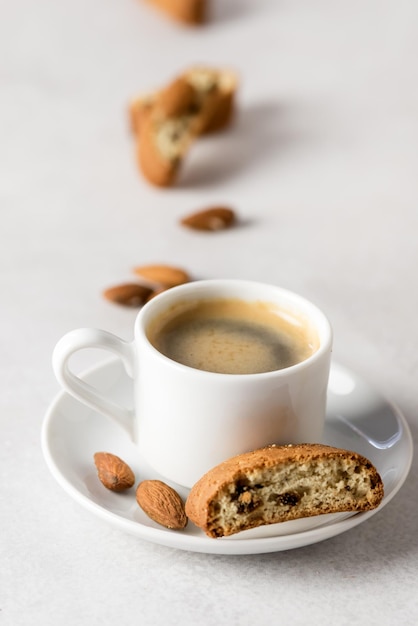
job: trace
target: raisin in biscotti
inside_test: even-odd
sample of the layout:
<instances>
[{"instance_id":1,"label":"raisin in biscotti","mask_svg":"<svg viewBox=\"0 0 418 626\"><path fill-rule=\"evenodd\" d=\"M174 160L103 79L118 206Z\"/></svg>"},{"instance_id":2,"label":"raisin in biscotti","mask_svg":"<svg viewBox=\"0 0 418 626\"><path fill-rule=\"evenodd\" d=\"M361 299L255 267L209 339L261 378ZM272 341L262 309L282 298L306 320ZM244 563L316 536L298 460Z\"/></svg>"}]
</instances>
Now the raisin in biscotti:
<instances>
[{"instance_id":1,"label":"raisin in biscotti","mask_svg":"<svg viewBox=\"0 0 418 626\"><path fill-rule=\"evenodd\" d=\"M164 89L153 95L139 97L132 101L129 109L131 126L137 137L137 147L138 163L143 174L150 182L158 186L171 186L175 181L178 170L192 142L200 135L226 128L233 114L237 78L233 72L204 67L193 67L177 78Z\"/></svg>"},{"instance_id":2,"label":"raisin in biscotti","mask_svg":"<svg viewBox=\"0 0 418 626\"><path fill-rule=\"evenodd\" d=\"M370 461L357 453L320 444L298 444L286 446L270 446L231 458L209 471L192 487L186 503L186 513L190 520L212 537L226 536L258 526L322 514L351 511L366 511L377 507L383 498L384 492L382 479Z\"/></svg>"}]
</instances>

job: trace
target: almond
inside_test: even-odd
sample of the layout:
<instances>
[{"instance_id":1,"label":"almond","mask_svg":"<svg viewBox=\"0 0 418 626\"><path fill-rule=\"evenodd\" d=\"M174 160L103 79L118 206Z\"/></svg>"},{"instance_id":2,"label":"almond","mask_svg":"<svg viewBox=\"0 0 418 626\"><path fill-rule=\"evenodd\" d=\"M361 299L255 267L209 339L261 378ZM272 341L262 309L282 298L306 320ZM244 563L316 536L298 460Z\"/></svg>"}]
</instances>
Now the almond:
<instances>
[{"instance_id":1,"label":"almond","mask_svg":"<svg viewBox=\"0 0 418 626\"><path fill-rule=\"evenodd\" d=\"M190 281L190 277L186 271L180 268L166 265L149 265L145 266L138 266L134 268L134 272L141 277L154 283L160 284L167 288L176 286Z\"/></svg>"},{"instance_id":2,"label":"almond","mask_svg":"<svg viewBox=\"0 0 418 626\"><path fill-rule=\"evenodd\" d=\"M123 491L132 487L135 481L135 476L129 465L117 456L113 454L105 452L98 452L94 454L94 462L98 472L98 476L103 485L110 490L118 492Z\"/></svg>"},{"instance_id":3,"label":"almond","mask_svg":"<svg viewBox=\"0 0 418 626\"><path fill-rule=\"evenodd\" d=\"M151 293L147 299L147 303L149 301L161 293L165 292L169 288L162 286L155 288Z\"/></svg>"},{"instance_id":4,"label":"almond","mask_svg":"<svg viewBox=\"0 0 418 626\"><path fill-rule=\"evenodd\" d=\"M232 226L236 220L235 212L230 208L222 206L214 206L191 214L181 219L181 224L196 230L209 231L216 231L225 229Z\"/></svg>"},{"instance_id":5,"label":"almond","mask_svg":"<svg viewBox=\"0 0 418 626\"><path fill-rule=\"evenodd\" d=\"M184 503L179 494L171 487L165 483L159 480L144 480L138 486L136 492L136 499L138 504L151 519L164 527L172 529L183 529L187 524L187 517L185 512Z\"/></svg>"},{"instance_id":6,"label":"almond","mask_svg":"<svg viewBox=\"0 0 418 626\"><path fill-rule=\"evenodd\" d=\"M103 295L106 299L112 302L126 306L133 307L140 307L146 302L152 291L149 287L135 283L126 283L120 285L114 286L104 290Z\"/></svg>"},{"instance_id":7,"label":"almond","mask_svg":"<svg viewBox=\"0 0 418 626\"><path fill-rule=\"evenodd\" d=\"M206 20L207 8L207 4L208 0L149 0L172 18L187 25L194 26L200 25Z\"/></svg>"},{"instance_id":8,"label":"almond","mask_svg":"<svg viewBox=\"0 0 418 626\"><path fill-rule=\"evenodd\" d=\"M179 117L191 111L195 103L195 90L185 79L180 77L175 80L158 95L158 105L166 117Z\"/></svg>"}]
</instances>

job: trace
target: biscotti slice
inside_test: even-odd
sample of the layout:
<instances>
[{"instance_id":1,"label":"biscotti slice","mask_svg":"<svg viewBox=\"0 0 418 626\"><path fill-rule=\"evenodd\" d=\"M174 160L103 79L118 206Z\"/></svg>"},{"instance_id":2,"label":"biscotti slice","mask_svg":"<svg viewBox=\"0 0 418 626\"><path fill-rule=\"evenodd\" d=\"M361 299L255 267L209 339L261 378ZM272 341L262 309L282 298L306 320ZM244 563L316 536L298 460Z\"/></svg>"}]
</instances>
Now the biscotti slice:
<instances>
[{"instance_id":1,"label":"biscotti slice","mask_svg":"<svg viewBox=\"0 0 418 626\"><path fill-rule=\"evenodd\" d=\"M173 81L164 89L155 92L139 95L133 98L129 104L128 111L131 130L135 135L139 135L147 118L151 114L154 107L171 101L179 92L179 86L186 85L186 89L193 89L194 96L189 101L189 109L197 114L201 108L199 123L199 133L203 134L215 132L222 130L229 124L233 116L235 105L235 98L238 82L237 76L234 72L227 70L219 70L203 67L193 67L185 72ZM210 106L203 106L203 102L207 97L209 93L211 97ZM181 113L187 112L184 108Z\"/></svg>"},{"instance_id":2,"label":"biscotti slice","mask_svg":"<svg viewBox=\"0 0 418 626\"><path fill-rule=\"evenodd\" d=\"M129 114L131 130L138 136L143 128L146 121L152 113L154 108L159 109L156 113L159 117L176 117L193 111L196 97L193 87L185 81L184 77L180 77L171 83L163 90L159 92L142 96L138 96L131 101L129 105Z\"/></svg>"},{"instance_id":3,"label":"biscotti slice","mask_svg":"<svg viewBox=\"0 0 418 626\"><path fill-rule=\"evenodd\" d=\"M236 88L236 77L230 72L225 72L203 67L192 69L175 80L165 89L155 96L155 102L147 109L136 106L140 112L135 121L131 123L138 133L137 155L140 168L145 177L152 183L158 186L169 186L174 183L179 167L191 144L202 133L219 129L227 124L232 114L234 93Z\"/></svg>"},{"instance_id":4,"label":"biscotti slice","mask_svg":"<svg viewBox=\"0 0 418 626\"><path fill-rule=\"evenodd\" d=\"M173 185L176 179L178 170L182 161L195 137L189 116L165 119L151 116L145 120L137 148L138 163L143 174L148 181L156 186L165 187Z\"/></svg>"},{"instance_id":5,"label":"biscotti slice","mask_svg":"<svg viewBox=\"0 0 418 626\"><path fill-rule=\"evenodd\" d=\"M196 94L196 112L199 118L200 124L199 133L203 134L215 132L222 130L229 124L233 116L235 107L235 98L238 86L238 78L236 73L230 70L224 69L217 69L201 66L197 66L191 68L183 74L184 80L193 87Z\"/></svg>"},{"instance_id":6,"label":"biscotti slice","mask_svg":"<svg viewBox=\"0 0 418 626\"><path fill-rule=\"evenodd\" d=\"M139 135L141 128L144 124L146 119L151 112L155 101L155 94L147 94L134 97L129 103L128 111L130 127L134 135Z\"/></svg>"},{"instance_id":7,"label":"biscotti slice","mask_svg":"<svg viewBox=\"0 0 418 626\"><path fill-rule=\"evenodd\" d=\"M357 453L320 444L299 444L284 446L270 446L228 459L205 474L192 488L186 502L186 514L193 523L204 530L208 536L217 538L260 526L328 513L368 511L377 507L383 498L384 492L382 479L370 461Z\"/></svg>"},{"instance_id":8,"label":"biscotti slice","mask_svg":"<svg viewBox=\"0 0 418 626\"><path fill-rule=\"evenodd\" d=\"M205 21L207 13L207 6L208 0L146 0L150 3L162 10L172 18L187 25L200 25Z\"/></svg>"}]
</instances>

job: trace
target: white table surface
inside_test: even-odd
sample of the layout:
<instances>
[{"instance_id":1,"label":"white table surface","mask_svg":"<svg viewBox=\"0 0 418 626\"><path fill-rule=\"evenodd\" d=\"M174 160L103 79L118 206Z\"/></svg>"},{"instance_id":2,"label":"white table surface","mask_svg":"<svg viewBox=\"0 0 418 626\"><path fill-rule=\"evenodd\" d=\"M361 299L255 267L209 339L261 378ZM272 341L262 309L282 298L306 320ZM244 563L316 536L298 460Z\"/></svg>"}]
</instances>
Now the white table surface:
<instances>
[{"instance_id":1,"label":"white table surface","mask_svg":"<svg viewBox=\"0 0 418 626\"><path fill-rule=\"evenodd\" d=\"M36 0L0 1L0 201L1 402L0 623L5 626L95 624L105 625L228 624L414 624L418 615L418 466L416 460L402 490L379 514L360 526L322 543L291 551L241 557L198 554L158 546L126 534L93 516L67 495L50 475L41 452L40 435L44 415L59 389L51 368L51 353L58 338L73 327L102 327L130 340L135 312L109 304L100 296L104 287L131 279L133 265L157 262L184 266L197 278L236 277L277 283L311 298L327 312L335 331L335 359L357 371L400 407L418 441L417 375L418 157L417 3L412 0L297 1L213 0L212 20L206 27L194 31L173 24L139 0ZM126 106L132 96L156 87L195 62L234 67L240 73L239 114L231 130L194 146L175 189L163 191L150 187L136 170L133 140L128 129ZM217 202L233 204L243 221L241 228L214 235L191 233L178 225L179 217L190 211ZM80 370L90 365L92 355L82 354L74 366Z\"/></svg>"}]
</instances>

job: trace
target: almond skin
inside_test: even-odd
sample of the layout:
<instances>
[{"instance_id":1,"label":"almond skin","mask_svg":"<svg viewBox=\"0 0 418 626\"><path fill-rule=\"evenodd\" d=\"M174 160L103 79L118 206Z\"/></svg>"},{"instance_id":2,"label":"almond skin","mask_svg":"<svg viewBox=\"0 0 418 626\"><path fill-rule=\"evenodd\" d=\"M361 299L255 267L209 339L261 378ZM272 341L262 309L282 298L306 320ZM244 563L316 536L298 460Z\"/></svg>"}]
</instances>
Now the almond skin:
<instances>
[{"instance_id":1,"label":"almond skin","mask_svg":"<svg viewBox=\"0 0 418 626\"><path fill-rule=\"evenodd\" d=\"M140 307L146 302L152 291L149 287L135 283L126 283L111 287L103 291L103 296L108 300L114 303L130 307Z\"/></svg>"},{"instance_id":2,"label":"almond skin","mask_svg":"<svg viewBox=\"0 0 418 626\"><path fill-rule=\"evenodd\" d=\"M189 274L184 270L180 268L166 265L148 265L146 266L138 266L134 268L134 273L149 281L159 284L167 288L173 287L191 281Z\"/></svg>"},{"instance_id":3,"label":"almond skin","mask_svg":"<svg viewBox=\"0 0 418 626\"><path fill-rule=\"evenodd\" d=\"M108 489L113 491L120 492L130 488L134 485L135 479L134 474L129 465L117 456L113 454L105 452L98 452L94 454L94 462L98 472L98 476L103 485Z\"/></svg>"},{"instance_id":4,"label":"almond skin","mask_svg":"<svg viewBox=\"0 0 418 626\"><path fill-rule=\"evenodd\" d=\"M180 77L175 80L166 88L160 93L157 100L157 104L162 112L167 117L178 117L189 112L195 103L195 90L186 80Z\"/></svg>"},{"instance_id":5,"label":"almond skin","mask_svg":"<svg viewBox=\"0 0 418 626\"><path fill-rule=\"evenodd\" d=\"M162 286L155 288L151 293L149 297L147 298L147 302L151 300L155 297L161 293L165 292L169 288Z\"/></svg>"},{"instance_id":6,"label":"almond skin","mask_svg":"<svg viewBox=\"0 0 418 626\"><path fill-rule=\"evenodd\" d=\"M158 7L173 19L190 26L197 26L202 24L206 20L207 8L207 0L155 0L147 0Z\"/></svg>"},{"instance_id":7,"label":"almond skin","mask_svg":"<svg viewBox=\"0 0 418 626\"><path fill-rule=\"evenodd\" d=\"M188 520L185 512L184 503L179 494L171 487L165 483L159 480L144 480L138 486L136 492L136 499L138 504L148 516L157 523L167 528L178 530L185 528Z\"/></svg>"},{"instance_id":8,"label":"almond skin","mask_svg":"<svg viewBox=\"0 0 418 626\"><path fill-rule=\"evenodd\" d=\"M225 229L231 227L236 221L236 217L235 213L231 208L223 206L213 206L189 215L181 219L181 224L193 229L203 231L216 231Z\"/></svg>"}]
</instances>

